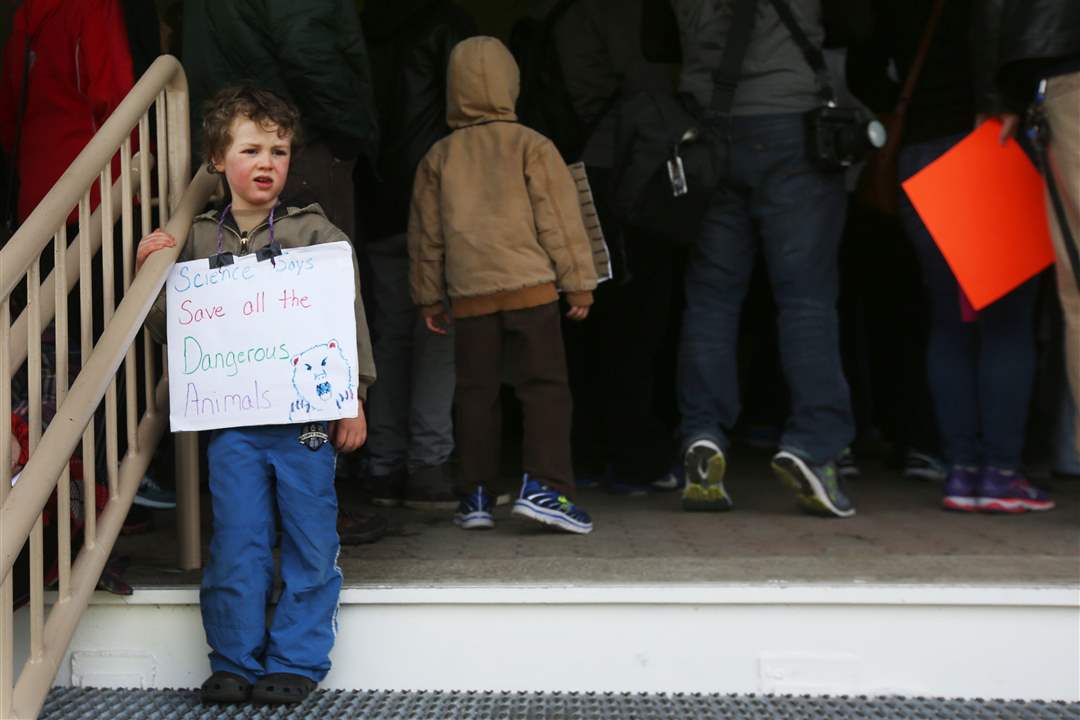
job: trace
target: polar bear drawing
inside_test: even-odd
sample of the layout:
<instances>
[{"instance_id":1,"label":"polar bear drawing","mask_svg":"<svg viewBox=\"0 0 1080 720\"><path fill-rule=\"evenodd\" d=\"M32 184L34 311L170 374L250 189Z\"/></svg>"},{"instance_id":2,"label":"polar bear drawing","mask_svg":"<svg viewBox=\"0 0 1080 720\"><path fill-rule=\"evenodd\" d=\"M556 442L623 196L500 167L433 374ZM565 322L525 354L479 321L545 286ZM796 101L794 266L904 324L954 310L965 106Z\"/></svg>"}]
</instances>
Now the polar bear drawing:
<instances>
[{"instance_id":1,"label":"polar bear drawing","mask_svg":"<svg viewBox=\"0 0 1080 720\"><path fill-rule=\"evenodd\" d=\"M314 346L292 357L293 372L292 381L296 396L290 407L290 420L302 419L309 415L329 411L332 407L341 410L343 403L356 398L351 368L337 340L332 339L328 342Z\"/></svg>"}]
</instances>

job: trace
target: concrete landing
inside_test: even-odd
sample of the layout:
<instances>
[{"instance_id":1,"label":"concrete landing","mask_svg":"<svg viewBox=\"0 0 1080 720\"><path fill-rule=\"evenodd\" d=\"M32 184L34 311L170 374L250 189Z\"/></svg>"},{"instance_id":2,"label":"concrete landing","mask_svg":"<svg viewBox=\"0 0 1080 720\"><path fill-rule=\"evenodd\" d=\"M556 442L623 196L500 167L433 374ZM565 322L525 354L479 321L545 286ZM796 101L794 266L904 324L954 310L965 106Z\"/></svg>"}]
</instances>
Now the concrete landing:
<instances>
[{"instance_id":1,"label":"concrete landing","mask_svg":"<svg viewBox=\"0 0 1080 720\"><path fill-rule=\"evenodd\" d=\"M745 451L732 459L727 485L737 507L728 513L693 514L680 511L678 493L638 497L612 496L601 490L581 490L579 501L594 517L596 531L585 537L553 533L510 516L507 506L496 510L496 530L464 532L451 524L451 512L421 512L400 508L378 511L391 521L392 533L375 544L344 548L340 560L348 587L483 584L765 583L769 582L1039 585L1080 586L1080 481L1046 481L1059 507L1052 512L1019 516L999 516L949 513L940 508L940 487L931 483L907 481L893 471L871 465L864 467L864 476L849 487L859 512L851 519L824 519L800 514L788 492L768 472L768 455ZM199 573L175 571L175 537L170 512L155 512L158 528L152 534L121 538L116 552L132 557L129 580L142 587L178 587L198 584ZM354 489L340 486L342 504L361 513L375 510L356 501ZM209 510L204 501L204 546L209 540Z\"/></svg>"}]
</instances>

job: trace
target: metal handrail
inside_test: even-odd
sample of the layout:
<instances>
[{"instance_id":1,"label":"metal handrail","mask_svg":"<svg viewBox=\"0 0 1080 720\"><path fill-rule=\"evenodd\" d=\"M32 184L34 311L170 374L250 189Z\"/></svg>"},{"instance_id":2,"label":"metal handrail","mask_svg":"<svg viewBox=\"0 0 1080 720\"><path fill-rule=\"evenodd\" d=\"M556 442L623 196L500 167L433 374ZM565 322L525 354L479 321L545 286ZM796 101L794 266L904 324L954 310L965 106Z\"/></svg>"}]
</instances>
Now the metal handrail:
<instances>
[{"instance_id":1,"label":"metal handrail","mask_svg":"<svg viewBox=\"0 0 1080 720\"><path fill-rule=\"evenodd\" d=\"M99 578L158 443L167 429L167 372L157 370L158 349L143 331L143 389L137 388L136 347L141 326L183 244L154 254L134 276L135 214L140 214L141 235L151 230L151 179L156 180L160 223L177 238L185 238L195 214L205 206L218 181L203 169L190 181L190 142L187 82L179 61L167 55L156 60L0 253L0 423L7 424L11 409L11 382L24 360L29 381L30 457L14 487L10 487L10 432L0 429L0 718L36 718ZM16 676L12 600L12 568L26 542L30 547L29 657ZM59 591L47 615L44 607L42 513L55 490L57 497ZM81 444L83 460L84 543L74 563L71 558L69 459ZM42 334L55 322L57 410L46 430L42 432ZM68 390L68 293L76 284L79 289L81 366ZM108 500L99 516L95 511L95 415L103 408ZM181 518L197 517L195 483L191 437L183 441L177 464L190 475L180 485ZM187 559L181 562L189 566L198 564L197 538L182 520ZM27 309L11 323L11 294L18 288L26 289ZM98 298L92 297L92 257L101 255L102 285ZM56 267L44 282L40 279L39 258L52 247ZM127 450L122 460L118 455L118 419L126 410ZM68 245L66 222L74 207L78 207L79 235ZM151 178L151 111L156 123L156 178ZM123 256L114 258L114 225L119 209ZM94 341L91 308L101 310L104 322L101 336ZM118 407L117 373L124 366L124 409ZM100 207L91 215L91 188L101 188ZM115 305L114 284L121 273L124 291L119 306ZM113 183L111 163L119 153L122 176ZM140 153L132 157L132 133L136 130ZM139 416L138 401L146 408Z\"/></svg>"},{"instance_id":2,"label":"metal handrail","mask_svg":"<svg viewBox=\"0 0 1080 720\"><path fill-rule=\"evenodd\" d=\"M86 362L33 455L23 469L20 481L10 492L0 511L0 576L6 576L26 539L36 516L44 507L55 484L34 481L40 477L58 477L80 442L83 430L90 422L113 376L119 368L163 285L179 251L180 245L155 253L147 260L98 342L97 347ZM189 188L165 230L176 237L186 237L194 216L206 203L218 181L202 169Z\"/></svg>"},{"instance_id":3,"label":"metal handrail","mask_svg":"<svg viewBox=\"0 0 1080 720\"><path fill-rule=\"evenodd\" d=\"M12 324L11 356L10 361L13 367L18 367L27 359L27 337L30 311L26 308ZM42 302L39 331L44 331L55 312L56 283L61 280L55 267L41 283ZM100 250L102 241L101 218L103 208L99 207L90 215L90 241L91 251L95 254ZM75 254L70 252L67 256L66 271L62 280L66 283L65 288L67 293L75 288L79 277L79 257ZM121 181L117 179L112 188L112 213L114 217L120 212L123 200ZM139 181L140 174L139 167L140 155L136 154L132 159L133 166L131 172L133 185ZM70 246L77 248L81 238L77 237L71 241Z\"/></svg>"}]
</instances>

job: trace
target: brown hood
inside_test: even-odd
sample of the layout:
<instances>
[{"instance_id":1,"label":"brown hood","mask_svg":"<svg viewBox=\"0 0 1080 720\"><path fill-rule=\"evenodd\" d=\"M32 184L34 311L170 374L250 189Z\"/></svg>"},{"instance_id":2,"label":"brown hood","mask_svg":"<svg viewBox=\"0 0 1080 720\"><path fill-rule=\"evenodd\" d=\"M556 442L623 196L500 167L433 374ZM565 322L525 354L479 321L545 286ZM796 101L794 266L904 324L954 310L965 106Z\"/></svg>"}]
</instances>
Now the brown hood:
<instances>
[{"instance_id":1,"label":"brown hood","mask_svg":"<svg viewBox=\"0 0 1080 720\"><path fill-rule=\"evenodd\" d=\"M519 70L514 58L501 41L493 37L479 36L462 41L454 47L449 59L447 90L447 122L450 127L457 128L495 120L516 121L515 107L520 88Z\"/></svg>"}]
</instances>

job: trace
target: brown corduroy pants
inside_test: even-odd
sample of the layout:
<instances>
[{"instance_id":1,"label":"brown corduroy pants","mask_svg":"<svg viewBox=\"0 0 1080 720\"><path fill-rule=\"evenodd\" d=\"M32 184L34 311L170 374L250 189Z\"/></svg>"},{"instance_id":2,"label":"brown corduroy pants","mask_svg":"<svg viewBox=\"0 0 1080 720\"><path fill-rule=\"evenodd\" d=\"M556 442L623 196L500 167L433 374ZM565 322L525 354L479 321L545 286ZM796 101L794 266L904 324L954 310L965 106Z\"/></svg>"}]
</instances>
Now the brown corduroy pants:
<instances>
[{"instance_id":1,"label":"brown corduroy pants","mask_svg":"<svg viewBox=\"0 0 1080 720\"><path fill-rule=\"evenodd\" d=\"M561 331L559 304L554 302L537 307L455 320L455 361L456 365L455 426L463 469L461 492L470 492L480 485L495 494L506 490L499 472L501 429L500 387L504 376L511 383L522 406L524 428L523 451L523 472L567 496L573 496L574 484L570 445L572 403Z\"/></svg>"}]
</instances>

